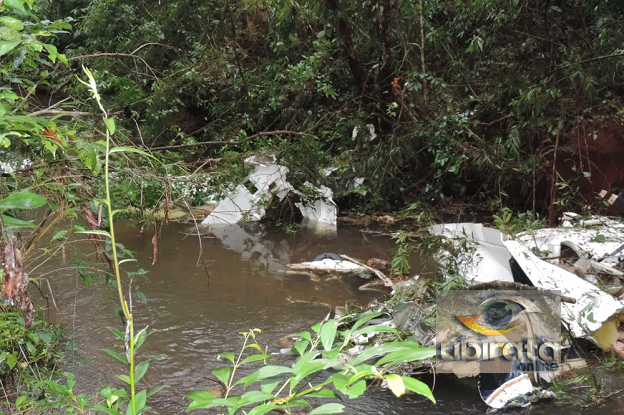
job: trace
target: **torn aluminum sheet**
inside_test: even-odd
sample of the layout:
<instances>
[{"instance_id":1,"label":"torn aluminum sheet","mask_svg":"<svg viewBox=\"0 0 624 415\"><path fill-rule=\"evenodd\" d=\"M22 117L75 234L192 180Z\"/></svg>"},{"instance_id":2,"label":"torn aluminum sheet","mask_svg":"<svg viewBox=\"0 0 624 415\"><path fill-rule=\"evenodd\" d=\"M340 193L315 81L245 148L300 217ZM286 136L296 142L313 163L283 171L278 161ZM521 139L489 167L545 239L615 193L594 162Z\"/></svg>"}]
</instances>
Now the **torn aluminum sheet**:
<instances>
[{"instance_id":1,"label":"torn aluminum sheet","mask_svg":"<svg viewBox=\"0 0 624 415\"><path fill-rule=\"evenodd\" d=\"M459 273L469 284L489 282L498 280L512 282L514 281L509 262L511 255L503 243L503 233L498 230L485 227L481 224L473 223L460 223L458 224L445 224L433 225L428 229L431 233L451 239L457 246L465 238L474 243L475 251L466 258L458 258ZM448 255L447 252L440 255Z\"/></svg>"},{"instance_id":2,"label":"torn aluminum sheet","mask_svg":"<svg viewBox=\"0 0 624 415\"><path fill-rule=\"evenodd\" d=\"M481 374L479 377L479 392L484 402L489 406L496 409L500 409L511 406L524 406L528 404L522 398L533 394L535 389L527 374L511 373L507 375L503 375L506 379L500 386L496 379L497 376L502 374Z\"/></svg>"},{"instance_id":3,"label":"torn aluminum sheet","mask_svg":"<svg viewBox=\"0 0 624 415\"><path fill-rule=\"evenodd\" d=\"M350 261L344 260L339 261L327 258L317 261L305 262L286 265L289 270L304 271L308 271L326 273L350 273L354 274L365 273L369 273L368 269L361 266Z\"/></svg>"},{"instance_id":4,"label":"torn aluminum sheet","mask_svg":"<svg viewBox=\"0 0 624 415\"><path fill-rule=\"evenodd\" d=\"M254 171L247 178L257 189L255 193L251 193L244 185L238 185L232 193L227 197L219 202L211 214L206 217L202 222L202 226L226 225L235 224L242 221L259 221L265 214L265 207L274 196L281 200L290 192L294 190L286 179L288 168L277 164L269 165L257 164Z\"/></svg>"},{"instance_id":5,"label":"torn aluminum sheet","mask_svg":"<svg viewBox=\"0 0 624 415\"><path fill-rule=\"evenodd\" d=\"M604 265L614 266L624 259L624 250L618 251L624 242L624 223L605 217L595 216L589 219L581 220L579 215L571 213L564 213L562 226L557 228L546 228L535 231L527 232L518 235L517 240L531 249L546 253L550 257L560 257L562 249L562 244L587 254L589 259L598 260Z\"/></svg>"},{"instance_id":6,"label":"torn aluminum sheet","mask_svg":"<svg viewBox=\"0 0 624 415\"><path fill-rule=\"evenodd\" d=\"M610 349L618 338L618 328L620 321L624 319L624 303L598 288L592 284L557 266L542 260L536 256L525 246L519 242L510 240L503 243L534 286L545 289L560 291L562 295L577 299L575 304L561 303L561 317L568 327L574 337L585 337L593 341L604 349Z\"/></svg>"}]
</instances>

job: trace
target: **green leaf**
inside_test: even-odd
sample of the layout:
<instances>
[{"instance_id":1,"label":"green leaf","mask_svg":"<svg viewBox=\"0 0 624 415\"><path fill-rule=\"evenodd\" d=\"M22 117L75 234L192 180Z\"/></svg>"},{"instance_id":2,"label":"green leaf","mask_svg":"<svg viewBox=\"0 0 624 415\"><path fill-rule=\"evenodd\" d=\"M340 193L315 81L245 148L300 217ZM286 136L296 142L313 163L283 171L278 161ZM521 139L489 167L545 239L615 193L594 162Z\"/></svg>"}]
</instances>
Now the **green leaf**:
<instances>
[{"instance_id":1,"label":"green leaf","mask_svg":"<svg viewBox=\"0 0 624 415\"><path fill-rule=\"evenodd\" d=\"M272 404L264 404L258 406L254 408L250 411L249 410L248 415L264 415L273 410L281 407L280 405Z\"/></svg>"},{"instance_id":2,"label":"green leaf","mask_svg":"<svg viewBox=\"0 0 624 415\"><path fill-rule=\"evenodd\" d=\"M149 361L144 361L137 365L135 371L135 382L139 382L141 378L145 375L146 372L149 367Z\"/></svg>"},{"instance_id":3,"label":"green leaf","mask_svg":"<svg viewBox=\"0 0 624 415\"><path fill-rule=\"evenodd\" d=\"M46 199L38 195L28 191L24 189L24 191L13 193L4 199L0 201L0 209L35 209L40 207L46 204Z\"/></svg>"},{"instance_id":4,"label":"green leaf","mask_svg":"<svg viewBox=\"0 0 624 415\"><path fill-rule=\"evenodd\" d=\"M354 360L352 364L356 365L367 360L372 358L390 353L398 350L413 349L423 349L421 346L414 342L403 341L405 342L391 342L370 348L364 351Z\"/></svg>"},{"instance_id":5,"label":"green leaf","mask_svg":"<svg viewBox=\"0 0 624 415\"><path fill-rule=\"evenodd\" d=\"M17 363L18 359L17 360L17 355L14 353L13 353L6 356L6 362L9 367L9 369L13 369Z\"/></svg>"},{"instance_id":6,"label":"green leaf","mask_svg":"<svg viewBox=\"0 0 624 415\"><path fill-rule=\"evenodd\" d=\"M126 356L116 352L109 349L104 349L103 351L113 357L125 364L129 364L127 360Z\"/></svg>"},{"instance_id":7,"label":"green leaf","mask_svg":"<svg viewBox=\"0 0 624 415\"><path fill-rule=\"evenodd\" d=\"M365 380L360 380L349 386L348 387L348 393L350 398L353 399L357 398L364 394L367 385Z\"/></svg>"},{"instance_id":8,"label":"green leaf","mask_svg":"<svg viewBox=\"0 0 624 415\"><path fill-rule=\"evenodd\" d=\"M378 361L375 366L379 366L387 364L391 366L398 364L411 362L426 359L435 356L436 352L436 349L430 348L418 348L416 349L410 349L398 350L390 353L386 356Z\"/></svg>"},{"instance_id":9,"label":"green leaf","mask_svg":"<svg viewBox=\"0 0 624 415\"><path fill-rule=\"evenodd\" d=\"M96 411L100 411L105 413L109 415L122 415L122 413L117 410L109 408L105 406L101 405L97 405L93 406L90 406L86 408L89 410Z\"/></svg>"},{"instance_id":10,"label":"green leaf","mask_svg":"<svg viewBox=\"0 0 624 415\"><path fill-rule=\"evenodd\" d=\"M265 379L261 382L261 390L266 393L272 393L275 388L283 381L283 377L277 377L273 378L269 378Z\"/></svg>"},{"instance_id":11,"label":"green leaf","mask_svg":"<svg viewBox=\"0 0 624 415\"><path fill-rule=\"evenodd\" d=\"M255 354L257 355L253 355L249 356L243 360L240 364L244 364L246 363L258 361L267 359L270 356L263 354Z\"/></svg>"},{"instance_id":12,"label":"green leaf","mask_svg":"<svg viewBox=\"0 0 624 415\"><path fill-rule=\"evenodd\" d=\"M349 380L349 378L343 374L341 373L335 373L331 378L334 385L335 389L344 394L347 394L347 388L346 386Z\"/></svg>"},{"instance_id":13,"label":"green leaf","mask_svg":"<svg viewBox=\"0 0 624 415\"><path fill-rule=\"evenodd\" d=\"M104 118L103 120L107 128L111 135L114 135L115 131L115 122L113 118Z\"/></svg>"},{"instance_id":14,"label":"green leaf","mask_svg":"<svg viewBox=\"0 0 624 415\"><path fill-rule=\"evenodd\" d=\"M19 31L23 30L24 26L22 22L18 19L13 17L7 16L4 16L0 17L0 22L6 26L12 29Z\"/></svg>"},{"instance_id":15,"label":"green leaf","mask_svg":"<svg viewBox=\"0 0 624 415\"><path fill-rule=\"evenodd\" d=\"M51 242L53 242L64 237L67 233L69 231L65 230L62 230L58 232L52 237Z\"/></svg>"},{"instance_id":16,"label":"green leaf","mask_svg":"<svg viewBox=\"0 0 624 415\"><path fill-rule=\"evenodd\" d=\"M401 376L403 382L406 389L413 392L424 396L430 399L433 403L437 403L429 387L424 383L416 379L409 377L405 376Z\"/></svg>"},{"instance_id":17,"label":"green leaf","mask_svg":"<svg viewBox=\"0 0 624 415\"><path fill-rule=\"evenodd\" d=\"M304 353L310 343L310 341L303 339L305 340L302 340L295 342L293 346L300 356L303 356Z\"/></svg>"},{"instance_id":18,"label":"green leaf","mask_svg":"<svg viewBox=\"0 0 624 415\"><path fill-rule=\"evenodd\" d=\"M334 341L337 329L338 320L334 319L326 321L322 326L320 333L321 342L325 350L327 351L331 349Z\"/></svg>"},{"instance_id":19,"label":"green leaf","mask_svg":"<svg viewBox=\"0 0 624 415\"><path fill-rule=\"evenodd\" d=\"M51 44L43 44L44 47L47 51L48 52L50 61L55 62L56 59L58 55L57 47Z\"/></svg>"},{"instance_id":20,"label":"green leaf","mask_svg":"<svg viewBox=\"0 0 624 415\"><path fill-rule=\"evenodd\" d=\"M18 45L21 43L21 40L16 40L12 41L0 41L0 57L6 54L12 50Z\"/></svg>"},{"instance_id":21,"label":"green leaf","mask_svg":"<svg viewBox=\"0 0 624 415\"><path fill-rule=\"evenodd\" d=\"M24 7L23 0L5 0L4 5L5 3L5 6L11 9L17 9L21 11L26 14L27 13Z\"/></svg>"},{"instance_id":22,"label":"green leaf","mask_svg":"<svg viewBox=\"0 0 624 415\"><path fill-rule=\"evenodd\" d=\"M167 388L170 386L168 385L160 385L152 389L147 392L147 398L155 394L163 389Z\"/></svg>"},{"instance_id":23,"label":"green leaf","mask_svg":"<svg viewBox=\"0 0 624 415\"><path fill-rule=\"evenodd\" d=\"M239 408L250 405L255 404L273 399L275 397L271 394L259 391L255 390L256 391L250 391L245 393L241 396L239 401L232 407L231 412L234 413Z\"/></svg>"},{"instance_id":24,"label":"green leaf","mask_svg":"<svg viewBox=\"0 0 624 415\"><path fill-rule=\"evenodd\" d=\"M26 346L30 355L31 356L35 356L37 353L36 347L29 341L27 341L26 344Z\"/></svg>"},{"instance_id":25,"label":"green leaf","mask_svg":"<svg viewBox=\"0 0 624 415\"><path fill-rule=\"evenodd\" d=\"M405 387L401 376L394 374L390 374L385 377L386 382L387 382L389 387L394 394L398 397L402 396L405 392Z\"/></svg>"},{"instance_id":26,"label":"green leaf","mask_svg":"<svg viewBox=\"0 0 624 415\"><path fill-rule=\"evenodd\" d=\"M230 361L233 365L235 361L235 357L233 353L229 352L225 352L218 355L218 357L228 359L226 360Z\"/></svg>"},{"instance_id":27,"label":"green leaf","mask_svg":"<svg viewBox=\"0 0 624 415\"><path fill-rule=\"evenodd\" d=\"M136 394L135 397L135 413L138 414L144 410L145 409L146 401L146 390L142 390Z\"/></svg>"},{"instance_id":28,"label":"green leaf","mask_svg":"<svg viewBox=\"0 0 624 415\"><path fill-rule=\"evenodd\" d=\"M34 223L22 220L6 215L2 215L2 219L5 226L5 227L9 228L26 227L34 228L37 226Z\"/></svg>"},{"instance_id":29,"label":"green leaf","mask_svg":"<svg viewBox=\"0 0 624 415\"><path fill-rule=\"evenodd\" d=\"M0 39L4 41L20 41L21 37L20 33L16 30L5 26L0 26Z\"/></svg>"},{"instance_id":30,"label":"green leaf","mask_svg":"<svg viewBox=\"0 0 624 415\"><path fill-rule=\"evenodd\" d=\"M261 368L257 371L258 376L257 380L260 380L280 375L286 374L290 374L294 373L292 369L288 367L268 365Z\"/></svg>"},{"instance_id":31,"label":"green leaf","mask_svg":"<svg viewBox=\"0 0 624 415\"><path fill-rule=\"evenodd\" d=\"M316 408L307 415L323 415L336 414L343 413L344 405L336 403L329 403Z\"/></svg>"},{"instance_id":32,"label":"green leaf","mask_svg":"<svg viewBox=\"0 0 624 415\"><path fill-rule=\"evenodd\" d=\"M309 393L304 396L308 397L327 398L339 398L339 396L333 391L329 389L321 389L321 390Z\"/></svg>"},{"instance_id":33,"label":"green leaf","mask_svg":"<svg viewBox=\"0 0 624 415\"><path fill-rule=\"evenodd\" d=\"M220 380L223 384L228 385L231 369L230 367L221 367L223 368L213 369L211 373Z\"/></svg>"},{"instance_id":34,"label":"green leaf","mask_svg":"<svg viewBox=\"0 0 624 415\"><path fill-rule=\"evenodd\" d=\"M117 378L126 383L130 385L131 384L131 380L129 376L127 375L116 375Z\"/></svg>"}]
</instances>

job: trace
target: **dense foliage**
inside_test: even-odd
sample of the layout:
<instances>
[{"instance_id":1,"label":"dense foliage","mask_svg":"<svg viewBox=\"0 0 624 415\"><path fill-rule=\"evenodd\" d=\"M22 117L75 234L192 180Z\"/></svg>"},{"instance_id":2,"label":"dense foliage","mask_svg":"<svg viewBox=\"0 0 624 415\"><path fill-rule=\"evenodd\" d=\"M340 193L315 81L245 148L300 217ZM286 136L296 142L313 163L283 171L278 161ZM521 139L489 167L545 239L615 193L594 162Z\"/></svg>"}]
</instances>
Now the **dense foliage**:
<instances>
[{"instance_id":1,"label":"dense foliage","mask_svg":"<svg viewBox=\"0 0 624 415\"><path fill-rule=\"evenodd\" d=\"M562 148L620 125L622 36L617 26L624 10L619 2L565 0L538 2L528 0L416 1L390 0L315 0L300 2L277 0L199 1L156 1L67 0L41 4L40 18L61 19L71 15L74 32L60 35L52 42L70 58L70 69L59 66L48 76L52 89L78 98L80 90L73 77L81 61L93 69L107 107L124 114L126 133L135 144L148 147L209 141L236 141L261 131L287 130L313 133L318 140L283 135L248 142L243 146L207 146L179 149L187 161L258 149L278 150L295 172L295 180L318 179L318 168L337 165L344 176L365 176L369 194L362 207L399 206L418 198L430 201L449 195L514 204L535 198L538 209L550 195L556 139L559 134ZM554 178L562 195L572 199L578 181L588 180L597 169L589 154L576 157L573 168Z\"/></svg>"}]
</instances>

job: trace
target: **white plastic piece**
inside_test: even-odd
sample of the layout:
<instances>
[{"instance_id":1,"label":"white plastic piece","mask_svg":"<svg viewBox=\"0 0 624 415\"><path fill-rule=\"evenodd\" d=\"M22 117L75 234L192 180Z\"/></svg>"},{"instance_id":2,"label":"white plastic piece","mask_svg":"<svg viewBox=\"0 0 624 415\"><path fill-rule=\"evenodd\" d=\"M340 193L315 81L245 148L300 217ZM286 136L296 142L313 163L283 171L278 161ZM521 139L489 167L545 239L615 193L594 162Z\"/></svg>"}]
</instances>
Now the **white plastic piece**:
<instances>
[{"instance_id":1,"label":"white plastic piece","mask_svg":"<svg viewBox=\"0 0 624 415\"><path fill-rule=\"evenodd\" d=\"M25 158L27 159L4 162L0 162L0 173L9 174L18 172L26 168L32 167L33 163L31 159Z\"/></svg>"},{"instance_id":2,"label":"white plastic piece","mask_svg":"<svg viewBox=\"0 0 624 415\"><path fill-rule=\"evenodd\" d=\"M302 202L295 204L300 210L306 223L304 224L308 227L320 233L334 233L337 228L337 207L332 198L333 197L333 193L331 189L322 185L319 190L323 197L318 199L311 203Z\"/></svg>"},{"instance_id":3,"label":"white plastic piece","mask_svg":"<svg viewBox=\"0 0 624 415\"><path fill-rule=\"evenodd\" d=\"M534 392L534 388L527 374L523 374L519 376L509 380L499 387L484 401L489 406L496 409L502 409L510 402L524 395L528 395Z\"/></svg>"}]
</instances>

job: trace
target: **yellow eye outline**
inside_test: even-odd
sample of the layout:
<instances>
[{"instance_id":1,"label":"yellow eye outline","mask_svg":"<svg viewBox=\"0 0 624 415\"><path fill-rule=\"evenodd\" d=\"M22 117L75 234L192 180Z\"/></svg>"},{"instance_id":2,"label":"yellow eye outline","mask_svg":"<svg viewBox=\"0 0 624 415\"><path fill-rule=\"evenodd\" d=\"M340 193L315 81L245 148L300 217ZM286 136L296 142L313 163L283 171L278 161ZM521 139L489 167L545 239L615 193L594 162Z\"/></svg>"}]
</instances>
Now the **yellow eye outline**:
<instances>
[{"instance_id":1,"label":"yellow eye outline","mask_svg":"<svg viewBox=\"0 0 624 415\"><path fill-rule=\"evenodd\" d=\"M485 327L476 322L477 319L483 315L483 313L472 316L455 316L459 321L470 330L483 335L490 336L495 336L508 333L515 329L523 323L521 323L509 328L498 330ZM524 313L541 313L542 311L532 302L526 298L513 296L515 297L491 297L478 304L477 308L481 309L490 302L500 302L500 300L506 300L518 304L524 308L521 312L518 313L516 317Z\"/></svg>"}]
</instances>

